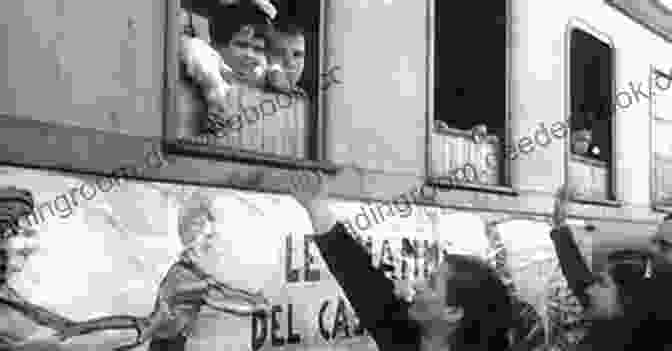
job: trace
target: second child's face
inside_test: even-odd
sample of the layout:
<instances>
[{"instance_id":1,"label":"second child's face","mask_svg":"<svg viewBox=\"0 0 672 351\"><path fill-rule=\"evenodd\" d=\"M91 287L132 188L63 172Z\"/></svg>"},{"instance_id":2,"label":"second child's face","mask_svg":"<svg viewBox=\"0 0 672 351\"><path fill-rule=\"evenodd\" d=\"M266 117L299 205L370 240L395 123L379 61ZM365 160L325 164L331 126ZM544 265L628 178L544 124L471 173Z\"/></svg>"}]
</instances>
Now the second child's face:
<instances>
[{"instance_id":1,"label":"second child's face","mask_svg":"<svg viewBox=\"0 0 672 351\"><path fill-rule=\"evenodd\" d=\"M227 46L220 47L219 50L225 61L233 70L241 76L242 80L250 82L259 82L263 76L260 76L259 72L263 72L268 64L266 56L266 47L264 38L258 36L250 26L245 26L240 31L233 35Z\"/></svg>"},{"instance_id":2,"label":"second child's face","mask_svg":"<svg viewBox=\"0 0 672 351\"><path fill-rule=\"evenodd\" d=\"M305 40L303 36L293 36L278 34L273 40L271 44L270 51L271 63L279 63L286 73L292 85L296 85L301 78L305 64Z\"/></svg>"}]
</instances>

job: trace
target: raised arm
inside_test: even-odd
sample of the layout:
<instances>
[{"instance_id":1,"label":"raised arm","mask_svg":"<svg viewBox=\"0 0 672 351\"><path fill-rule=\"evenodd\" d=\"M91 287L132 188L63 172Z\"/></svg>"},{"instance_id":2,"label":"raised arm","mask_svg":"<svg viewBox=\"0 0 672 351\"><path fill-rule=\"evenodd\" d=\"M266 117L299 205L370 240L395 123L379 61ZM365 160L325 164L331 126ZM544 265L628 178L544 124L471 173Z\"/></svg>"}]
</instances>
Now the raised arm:
<instances>
[{"instance_id":1,"label":"raised arm","mask_svg":"<svg viewBox=\"0 0 672 351\"><path fill-rule=\"evenodd\" d=\"M202 296L208 292L208 283L200 279L180 261L171 267L161 282L153 310L149 316L145 317L126 315L111 315L74 323L59 333L63 340L73 337L106 330L135 329L138 336L135 343L118 347L117 351L131 349L149 340L157 329L172 317L171 305L177 302L190 302L196 304L202 303Z\"/></svg>"},{"instance_id":2,"label":"raised arm","mask_svg":"<svg viewBox=\"0 0 672 351\"><path fill-rule=\"evenodd\" d=\"M3 304L21 313L31 320L40 325L59 331L61 331L75 324L75 322L67 318L48 310L47 309L24 300L10 299L4 297L0 297L0 304Z\"/></svg>"},{"instance_id":3,"label":"raised arm","mask_svg":"<svg viewBox=\"0 0 672 351\"><path fill-rule=\"evenodd\" d=\"M200 278L202 282L206 284L206 290L203 294L203 300L205 304L214 309L222 312L234 314L240 316L250 316L256 313L267 313L271 311L270 302L260 293L255 293L242 289L234 287L226 283L217 280L212 276L200 269L197 265L193 264L191 271Z\"/></svg>"},{"instance_id":4,"label":"raised arm","mask_svg":"<svg viewBox=\"0 0 672 351\"><path fill-rule=\"evenodd\" d=\"M574 239L572 231L566 223L567 211L572 191L567 186L563 186L556 195L553 217L553 228L550 234L557 254L562 272L567 281L570 288L581 304L593 318L611 318L622 309L618 300L618 289L612 278L608 274L596 275L591 272Z\"/></svg>"},{"instance_id":5,"label":"raised arm","mask_svg":"<svg viewBox=\"0 0 672 351\"><path fill-rule=\"evenodd\" d=\"M371 265L371 258L365 248L350 235L343 224L337 223L332 229L325 234L316 236L315 241L330 270L343 289L361 321L363 326L376 337L376 329L386 329L408 319L407 314L408 305L394 294L395 286L393 282L387 278L382 270Z\"/></svg>"},{"instance_id":6,"label":"raised arm","mask_svg":"<svg viewBox=\"0 0 672 351\"><path fill-rule=\"evenodd\" d=\"M350 235L344 225L338 222L328 206L326 195L327 193L325 177L320 174L301 177L312 180L306 184L299 184L295 181L300 177L294 177L291 183L293 195L296 199L308 212L316 232L315 241L331 272L337 280L347 296L359 318L362 325L369 331L380 347L384 348L382 344L391 343L394 337L408 335L409 331L408 327L407 304L395 296L393 282L386 277L382 271L372 266L370 257L365 248Z\"/></svg>"},{"instance_id":7,"label":"raised arm","mask_svg":"<svg viewBox=\"0 0 672 351\"><path fill-rule=\"evenodd\" d=\"M209 106L213 105L217 107L221 110L226 110L226 98L232 87L231 81L234 79L234 74L231 68L226 65L218 52L202 39L183 34L179 37L179 60L185 64L187 75L195 81L202 90L202 92Z\"/></svg>"},{"instance_id":8,"label":"raised arm","mask_svg":"<svg viewBox=\"0 0 672 351\"><path fill-rule=\"evenodd\" d=\"M271 309L270 302L261 294L246 294L242 295L238 292L229 290L221 287L217 287L212 289L204 298L206 305L216 310L240 316L250 316L259 313L270 313Z\"/></svg>"}]
</instances>

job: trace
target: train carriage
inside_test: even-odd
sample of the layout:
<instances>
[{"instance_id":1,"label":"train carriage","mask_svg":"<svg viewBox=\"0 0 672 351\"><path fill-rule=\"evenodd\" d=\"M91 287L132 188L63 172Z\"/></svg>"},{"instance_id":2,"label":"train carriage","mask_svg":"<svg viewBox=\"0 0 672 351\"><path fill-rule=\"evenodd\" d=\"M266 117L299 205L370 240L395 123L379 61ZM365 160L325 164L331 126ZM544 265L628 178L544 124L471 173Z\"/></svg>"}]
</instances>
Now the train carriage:
<instances>
[{"instance_id":1,"label":"train carriage","mask_svg":"<svg viewBox=\"0 0 672 351\"><path fill-rule=\"evenodd\" d=\"M548 231L554 191L564 182L579 188L569 212L584 254L596 269L619 257L610 253L624 249L641 250L671 205L672 150L667 133L672 114L670 91L672 76L672 6L661 0L568 0L561 2L510 0L475 2L364 0L272 0L278 21L303 27L305 68L295 90L290 93L245 87L232 94L240 128L203 138L210 113L206 93L192 77L181 56L184 40L193 39L215 48L212 27L227 0L106 1L25 1L0 4L6 36L0 36L5 51L0 88L0 185L29 189L35 197L35 210L19 223L31 233L29 240L2 239L3 250L24 255L25 265L0 281L0 347L38 351L41 342L53 342L54 325L35 323L2 300L25 300L73 323L109 316L130 316L142 321L152 315L162 280L187 246L180 228L181 213L195 196L208 199L213 222L215 254L205 267L213 280L248 291L261 291L273 306L271 314L241 317L204 307L184 347L199 350L377 350L314 245L308 215L288 194L287 180L306 170L321 171L333 178L330 196L335 213L370 252L373 266L386 267L390 279L421 276L441 260L441 253L466 253L479 256L496 266L517 299L517 328L510 333L516 350L568 349L581 338L587 325L559 270ZM101 328L59 343L62 350L111 350L135 342L138 333L130 327ZM132 350L149 350L147 339Z\"/></svg>"}]
</instances>

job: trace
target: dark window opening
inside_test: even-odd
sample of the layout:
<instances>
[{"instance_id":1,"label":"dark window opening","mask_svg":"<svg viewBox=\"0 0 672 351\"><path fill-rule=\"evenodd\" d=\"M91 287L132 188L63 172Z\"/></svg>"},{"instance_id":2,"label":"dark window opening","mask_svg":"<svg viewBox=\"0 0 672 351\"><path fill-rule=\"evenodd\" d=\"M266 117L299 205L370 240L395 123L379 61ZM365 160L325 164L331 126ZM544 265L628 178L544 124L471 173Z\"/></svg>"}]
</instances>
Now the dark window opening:
<instances>
[{"instance_id":1,"label":"dark window opening","mask_svg":"<svg viewBox=\"0 0 672 351\"><path fill-rule=\"evenodd\" d=\"M588 33L578 29L573 29L571 33L571 50L570 67L572 146L572 153L582 156L610 163L611 157L611 133L613 77L612 48L607 44Z\"/></svg>"},{"instance_id":2,"label":"dark window opening","mask_svg":"<svg viewBox=\"0 0 672 351\"><path fill-rule=\"evenodd\" d=\"M494 134L503 139L506 126L506 99L507 71L506 67L507 27L507 1L494 1L486 6L479 2L464 2L457 8L451 3L443 1L436 1L436 17L435 26L436 40L434 60L435 73L434 86L435 120L441 121L450 128L469 130L478 125L486 125L489 134Z\"/></svg>"},{"instance_id":3,"label":"dark window opening","mask_svg":"<svg viewBox=\"0 0 672 351\"><path fill-rule=\"evenodd\" d=\"M616 199L613 174L612 143L613 134L612 121L614 109L613 92L613 49L610 44L599 39L594 35L578 28L572 28L570 35L569 99L571 132L570 137L571 155L568 165L568 182L577 189L576 200L595 201L604 204Z\"/></svg>"},{"instance_id":4,"label":"dark window opening","mask_svg":"<svg viewBox=\"0 0 672 351\"><path fill-rule=\"evenodd\" d=\"M455 184L468 183L484 189L490 186L501 186L509 183L506 171L506 147L508 124L508 62L509 0L500 0L484 5L478 2L465 2L456 7L451 3L443 1L435 1L435 19L433 102L434 113L431 134L431 177L444 184Z\"/></svg>"}]
</instances>

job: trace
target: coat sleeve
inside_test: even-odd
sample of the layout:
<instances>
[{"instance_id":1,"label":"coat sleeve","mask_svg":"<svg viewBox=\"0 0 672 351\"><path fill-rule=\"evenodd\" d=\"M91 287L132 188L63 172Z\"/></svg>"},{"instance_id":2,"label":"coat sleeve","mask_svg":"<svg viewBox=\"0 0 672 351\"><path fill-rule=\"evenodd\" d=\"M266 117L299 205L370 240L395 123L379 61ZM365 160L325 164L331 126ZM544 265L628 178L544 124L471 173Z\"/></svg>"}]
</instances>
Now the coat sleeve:
<instances>
[{"instance_id":1,"label":"coat sleeve","mask_svg":"<svg viewBox=\"0 0 672 351\"><path fill-rule=\"evenodd\" d=\"M564 276L568 283L569 287L584 308L589 307L591 303L588 288L596 282L596 277L590 270L573 238L572 232L567 225L562 227L553 229L550 234L559 260L560 266Z\"/></svg>"},{"instance_id":2,"label":"coat sleeve","mask_svg":"<svg viewBox=\"0 0 672 351\"><path fill-rule=\"evenodd\" d=\"M361 324L371 335L378 345L380 350L389 349L389 346L404 344L416 344L417 330L408 317L408 304L394 295L394 283L386 277L382 270L373 267L370 256L363 246L356 241L348 232L343 224L337 223L327 234L319 235L314 239L331 272L341 286L356 312Z\"/></svg>"}]
</instances>

